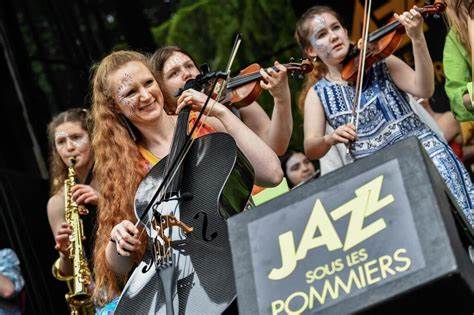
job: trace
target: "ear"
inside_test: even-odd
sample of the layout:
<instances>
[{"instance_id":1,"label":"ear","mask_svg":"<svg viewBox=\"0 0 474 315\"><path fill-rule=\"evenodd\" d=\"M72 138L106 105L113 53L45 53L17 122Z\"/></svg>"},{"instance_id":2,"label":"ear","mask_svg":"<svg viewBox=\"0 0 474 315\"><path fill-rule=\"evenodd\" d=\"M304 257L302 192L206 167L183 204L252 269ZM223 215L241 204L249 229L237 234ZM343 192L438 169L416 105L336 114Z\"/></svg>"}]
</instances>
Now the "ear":
<instances>
[{"instance_id":1,"label":"ear","mask_svg":"<svg viewBox=\"0 0 474 315\"><path fill-rule=\"evenodd\" d=\"M317 52L316 54L315 50L312 45L310 47L306 48L304 52L305 52L306 56L307 56L311 59L315 59L317 56Z\"/></svg>"}]
</instances>

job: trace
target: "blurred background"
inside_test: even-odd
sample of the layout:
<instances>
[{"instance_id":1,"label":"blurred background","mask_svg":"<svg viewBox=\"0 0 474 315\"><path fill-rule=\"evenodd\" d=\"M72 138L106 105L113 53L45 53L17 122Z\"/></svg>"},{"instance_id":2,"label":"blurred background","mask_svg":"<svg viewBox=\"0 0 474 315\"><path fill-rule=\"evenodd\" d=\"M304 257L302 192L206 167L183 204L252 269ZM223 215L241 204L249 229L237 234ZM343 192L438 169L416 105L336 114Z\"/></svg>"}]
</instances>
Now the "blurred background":
<instances>
[{"instance_id":1,"label":"blurred background","mask_svg":"<svg viewBox=\"0 0 474 315\"><path fill-rule=\"evenodd\" d=\"M48 149L46 126L52 116L68 108L90 106L89 82L91 66L113 50L130 49L151 53L160 46L174 44L190 52L199 64L206 63L214 70L224 70L236 32L242 33L243 41L232 70L236 72L255 61L263 66L272 65L274 61L287 62L290 57L301 57L301 53L293 38L296 20L308 8L317 4L328 4L341 14L353 39L359 39L363 12L363 1L355 0L308 1L302 0L137 0L133 1L115 0L1 0L0 5L0 73L3 78L0 84L0 135L2 142L0 157L0 247L11 247L18 253L27 285L24 291L26 314L66 314L64 295L66 288L51 277L51 266L57 256L46 216L46 203L48 199ZM431 102L433 109L438 112L450 110L443 86L442 53L446 31L445 19L434 20L430 18L425 25L426 36L434 64L437 88ZM401 13L415 5L422 6L425 1L403 0L374 0L370 26L375 29L386 24L395 12ZM303 142L302 119L295 103L302 82L290 79L293 102L294 131L290 145L291 149L301 151ZM407 62L413 64L410 44L406 39L396 54ZM272 111L272 98L264 92L258 101L270 116Z\"/></svg>"}]
</instances>

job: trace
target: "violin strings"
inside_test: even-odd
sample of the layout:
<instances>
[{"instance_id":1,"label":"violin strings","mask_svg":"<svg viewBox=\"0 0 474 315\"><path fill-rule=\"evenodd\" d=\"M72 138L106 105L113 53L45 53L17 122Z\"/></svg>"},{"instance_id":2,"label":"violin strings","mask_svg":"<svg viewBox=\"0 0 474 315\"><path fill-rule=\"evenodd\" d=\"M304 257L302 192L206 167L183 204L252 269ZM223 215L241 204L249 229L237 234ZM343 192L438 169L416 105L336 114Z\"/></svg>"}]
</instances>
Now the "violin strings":
<instances>
[{"instance_id":1,"label":"violin strings","mask_svg":"<svg viewBox=\"0 0 474 315\"><path fill-rule=\"evenodd\" d=\"M247 74L240 76L234 80L231 80L228 85L228 88L233 88L237 86L242 85L249 82L259 78L262 75L258 72L254 72L256 73Z\"/></svg>"},{"instance_id":2,"label":"violin strings","mask_svg":"<svg viewBox=\"0 0 474 315\"><path fill-rule=\"evenodd\" d=\"M384 36L388 33L394 30L401 23L397 20L395 21L393 21L388 24L383 26L377 30L373 32L369 35L369 42L371 42L375 41Z\"/></svg>"},{"instance_id":3,"label":"violin strings","mask_svg":"<svg viewBox=\"0 0 474 315\"><path fill-rule=\"evenodd\" d=\"M239 75L239 76L235 78L230 80L227 86L229 89L234 88L262 77L262 76L259 71L255 71L255 72L247 74ZM270 67L277 72L278 68L274 66ZM288 64L283 64L284 67L288 68Z\"/></svg>"}]
</instances>

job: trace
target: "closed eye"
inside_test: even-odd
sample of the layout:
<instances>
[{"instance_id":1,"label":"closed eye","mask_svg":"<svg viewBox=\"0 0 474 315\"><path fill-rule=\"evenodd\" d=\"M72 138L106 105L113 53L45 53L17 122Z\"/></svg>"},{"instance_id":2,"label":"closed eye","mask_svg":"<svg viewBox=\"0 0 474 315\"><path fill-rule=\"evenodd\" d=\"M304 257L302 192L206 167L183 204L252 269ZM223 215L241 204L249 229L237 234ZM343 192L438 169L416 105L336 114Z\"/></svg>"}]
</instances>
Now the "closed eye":
<instances>
[{"instance_id":1,"label":"closed eye","mask_svg":"<svg viewBox=\"0 0 474 315\"><path fill-rule=\"evenodd\" d=\"M125 92L125 97L130 97L136 94L136 91L133 89L131 90L126 93Z\"/></svg>"}]
</instances>

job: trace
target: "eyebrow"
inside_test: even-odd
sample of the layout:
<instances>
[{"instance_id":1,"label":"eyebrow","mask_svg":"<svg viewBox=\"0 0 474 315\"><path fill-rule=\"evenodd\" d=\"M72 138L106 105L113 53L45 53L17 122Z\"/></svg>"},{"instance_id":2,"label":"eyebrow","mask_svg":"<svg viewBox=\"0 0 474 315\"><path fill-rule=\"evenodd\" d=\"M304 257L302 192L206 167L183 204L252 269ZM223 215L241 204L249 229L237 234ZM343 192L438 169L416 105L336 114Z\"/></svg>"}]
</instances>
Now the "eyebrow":
<instances>
[{"instance_id":1,"label":"eyebrow","mask_svg":"<svg viewBox=\"0 0 474 315\"><path fill-rule=\"evenodd\" d=\"M163 73L167 74L172 71L177 70L179 67L184 66L190 64L190 63L194 65L194 62L192 60L188 60L183 63L178 65L175 65L165 72Z\"/></svg>"},{"instance_id":2,"label":"eyebrow","mask_svg":"<svg viewBox=\"0 0 474 315\"><path fill-rule=\"evenodd\" d=\"M175 65L163 73L168 74L170 72L171 72L177 69L177 67L178 69L180 65Z\"/></svg>"},{"instance_id":3,"label":"eyebrow","mask_svg":"<svg viewBox=\"0 0 474 315\"><path fill-rule=\"evenodd\" d=\"M289 167L290 170L294 169L300 165L300 162L298 162L294 164Z\"/></svg>"},{"instance_id":4,"label":"eyebrow","mask_svg":"<svg viewBox=\"0 0 474 315\"><path fill-rule=\"evenodd\" d=\"M335 26L339 26L341 24L337 21L334 22L328 26L326 27L322 27L316 30L315 34L317 35L318 34L322 31L326 30L326 28L331 28Z\"/></svg>"}]
</instances>

